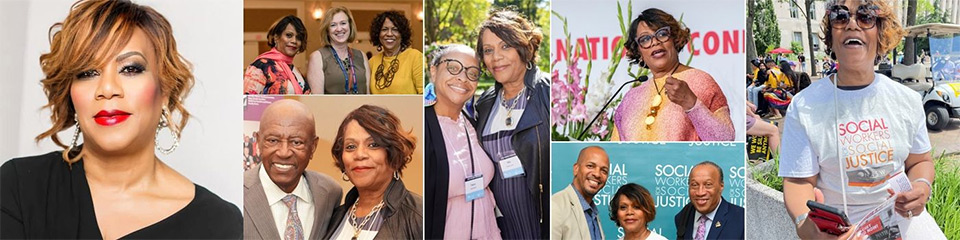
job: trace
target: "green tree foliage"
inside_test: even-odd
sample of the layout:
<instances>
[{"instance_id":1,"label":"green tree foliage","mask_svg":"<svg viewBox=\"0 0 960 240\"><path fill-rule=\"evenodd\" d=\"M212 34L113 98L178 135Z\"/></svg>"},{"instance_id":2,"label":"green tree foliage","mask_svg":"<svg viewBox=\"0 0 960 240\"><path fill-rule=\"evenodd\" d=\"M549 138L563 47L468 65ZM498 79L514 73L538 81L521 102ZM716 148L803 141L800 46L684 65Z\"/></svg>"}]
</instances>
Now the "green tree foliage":
<instances>
[{"instance_id":1,"label":"green tree foliage","mask_svg":"<svg viewBox=\"0 0 960 240\"><path fill-rule=\"evenodd\" d=\"M931 23L950 23L949 18L948 20L949 14L936 7L941 0L935 0L932 2L928 0L919 0L917 3L917 25ZM916 38L915 42L916 42L917 53L919 53L919 49L929 50L929 39L924 37L925 38Z\"/></svg>"},{"instance_id":2,"label":"green tree foliage","mask_svg":"<svg viewBox=\"0 0 960 240\"><path fill-rule=\"evenodd\" d=\"M490 7L490 3L485 0L451 0L447 1L427 0L425 13L427 21L425 30L426 40L426 45L440 44L459 43L474 47L477 36L476 29L485 18Z\"/></svg>"},{"instance_id":3,"label":"green tree foliage","mask_svg":"<svg viewBox=\"0 0 960 240\"><path fill-rule=\"evenodd\" d=\"M538 50L539 60L537 64L540 69L545 71L549 70L550 64L549 60L550 58L549 42L550 36L550 3L546 0L495 0L492 5L494 9L502 9L504 8L516 10L528 20L540 27L543 34L543 38Z\"/></svg>"},{"instance_id":4,"label":"green tree foliage","mask_svg":"<svg viewBox=\"0 0 960 240\"><path fill-rule=\"evenodd\" d=\"M792 41L790 50L794 52L795 55L798 55L803 53L804 49L802 42ZM795 58L794 56L793 58Z\"/></svg>"},{"instance_id":5,"label":"green tree foliage","mask_svg":"<svg viewBox=\"0 0 960 240\"><path fill-rule=\"evenodd\" d=\"M426 0L425 5L425 16L426 20L425 37L425 53L429 54L433 50L439 45L457 43L475 47L479 34L476 30L487 17L490 10L508 8L516 11L541 28L544 37L538 52L539 58L538 67L545 71L549 69L549 39L550 27L549 0L497 0L493 1L483 0ZM484 89L493 85L494 80L489 74L485 74L478 85L478 89Z\"/></svg>"},{"instance_id":6,"label":"green tree foliage","mask_svg":"<svg viewBox=\"0 0 960 240\"><path fill-rule=\"evenodd\" d=\"M777 47L780 41L780 32L776 16L773 7L773 0L756 0L755 2L756 6L753 6L754 12L753 32L754 42L758 53L765 53Z\"/></svg>"},{"instance_id":7,"label":"green tree foliage","mask_svg":"<svg viewBox=\"0 0 960 240\"><path fill-rule=\"evenodd\" d=\"M917 24L936 23L950 23L948 17L952 17L947 13L937 7L942 0L919 0L917 3Z\"/></svg>"}]
</instances>

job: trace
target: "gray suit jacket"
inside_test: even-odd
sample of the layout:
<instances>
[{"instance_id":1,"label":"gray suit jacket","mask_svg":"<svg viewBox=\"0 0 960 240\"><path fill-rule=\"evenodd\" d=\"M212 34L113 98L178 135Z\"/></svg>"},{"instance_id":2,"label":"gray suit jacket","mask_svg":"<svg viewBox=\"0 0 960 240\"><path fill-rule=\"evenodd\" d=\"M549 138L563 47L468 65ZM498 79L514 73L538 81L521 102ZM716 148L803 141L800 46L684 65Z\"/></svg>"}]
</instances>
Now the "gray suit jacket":
<instances>
[{"instance_id":1,"label":"gray suit jacket","mask_svg":"<svg viewBox=\"0 0 960 240\"><path fill-rule=\"evenodd\" d=\"M244 235L244 239L277 239L281 238L264 192L263 184L275 184L271 183L261 183L259 176L260 164L244 172ZM333 211L339 204L342 197L342 188L331 178L323 174L307 170L304 174L314 201L315 216L311 234L308 239L319 239L326 234L327 229L330 224Z\"/></svg>"},{"instance_id":2,"label":"gray suit jacket","mask_svg":"<svg viewBox=\"0 0 960 240\"><path fill-rule=\"evenodd\" d=\"M590 231L586 219L583 208L575 191L571 184L567 188L551 196L551 237L554 239L591 239ZM603 229L599 222L600 218L598 213L597 224L601 230ZM601 237L604 237L601 231Z\"/></svg>"}]
</instances>

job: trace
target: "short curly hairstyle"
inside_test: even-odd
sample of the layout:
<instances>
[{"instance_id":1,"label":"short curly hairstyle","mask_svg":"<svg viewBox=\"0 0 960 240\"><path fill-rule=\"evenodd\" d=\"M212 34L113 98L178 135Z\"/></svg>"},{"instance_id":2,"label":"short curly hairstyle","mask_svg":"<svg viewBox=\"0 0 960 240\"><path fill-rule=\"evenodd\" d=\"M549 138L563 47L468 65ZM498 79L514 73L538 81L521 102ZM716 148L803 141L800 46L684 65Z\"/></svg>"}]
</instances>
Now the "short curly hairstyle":
<instances>
[{"instance_id":1,"label":"short curly hairstyle","mask_svg":"<svg viewBox=\"0 0 960 240\"><path fill-rule=\"evenodd\" d=\"M170 120L170 128L179 137L190 116L183 103L183 99L187 96L195 81L190 64L178 51L170 23L159 13L150 7L138 5L126 0L118 1L80 1L74 4L66 18L50 27L50 52L41 55L39 61L45 77L41 83L48 101L44 108L50 108L52 126L34 139L38 142L49 137L57 146L69 149L58 137L57 133L67 129L77 123L74 117L76 111L71 100L70 90L74 81L78 79L78 74L91 69L97 69L120 51L128 42L136 30L142 30L157 54L158 71L157 76L161 92L169 96L163 103L169 110L167 117L172 118L175 113L179 113L179 121ZM75 157L65 157L65 161L71 164L79 159L79 155ZM83 149L70 149L74 152Z\"/></svg>"},{"instance_id":2,"label":"short curly hairstyle","mask_svg":"<svg viewBox=\"0 0 960 240\"><path fill-rule=\"evenodd\" d=\"M483 44L482 36L484 31L490 31L505 42L507 45L516 49L521 59L526 64L536 63L538 59L538 51L543 38L542 30L517 12L511 9L506 8L504 9L495 9L491 11L487 19L481 23L476 32L478 33L477 37L476 52L482 68L486 67L484 63Z\"/></svg>"},{"instance_id":3,"label":"short curly hairstyle","mask_svg":"<svg viewBox=\"0 0 960 240\"><path fill-rule=\"evenodd\" d=\"M334 163L343 173L345 169L342 156L344 149L344 136L347 126L351 121L356 120L362 128L368 132L376 143L385 148L387 152L387 164L398 171L401 174L406 165L412 161L412 156L416 147L416 140L411 131L403 131L400 120L390 111L381 107L372 105L364 105L349 113L344 119L341 124L331 150L334 159Z\"/></svg>"},{"instance_id":4,"label":"short curly hairstyle","mask_svg":"<svg viewBox=\"0 0 960 240\"><path fill-rule=\"evenodd\" d=\"M300 45L298 49L298 53L305 51L306 47L307 32L302 20L294 15L288 15L284 17L277 20L270 28L267 35L267 42L268 46L272 48L276 47L276 41L283 33L288 25L293 26L296 33L297 34L296 39L300 41Z\"/></svg>"},{"instance_id":5,"label":"short curly hairstyle","mask_svg":"<svg viewBox=\"0 0 960 240\"><path fill-rule=\"evenodd\" d=\"M613 198L611 198L609 206L610 215L610 219L617 224L618 227L622 227L620 223L617 215L620 204L620 199L624 197L635 203L636 201L644 215L644 222L648 224L654 220L656 215L656 210L653 197L647 189L642 186L635 183L629 183L622 186L618 189Z\"/></svg>"},{"instance_id":6,"label":"short curly hairstyle","mask_svg":"<svg viewBox=\"0 0 960 240\"><path fill-rule=\"evenodd\" d=\"M370 38L371 44L376 47L380 47L383 46L379 39L381 30L387 18L390 19L392 23L396 26L399 31L401 36L400 51L402 51L411 45L412 31L408 20L403 13L396 11L387 11L376 15L371 24L370 29Z\"/></svg>"},{"instance_id":7,"label":"short curly hairstyle","mask_svg":"<svg viewBox=\"0 0 960 240\"><path fill-rule=\"evenodd\" d=\"M335 7L330 9L324 13L323 18L320 24L320 29L319 33L320 37L320 46L325 47L330 46L331 42L329 37L330 31L330 26L333 21L333 17L338 13L343 13L347 16L350 27L350 31L348 37L347 42L353 42L356 38L356 34L357 30L355 21L350 10L345 7L339 6L341 7Z\"/></svg>"},{"instance_id":8,"label":"short curly hairstyle","mask_svg":"<svg viewBox=\"0 0 960 240\"><path fill-rule=\"evenodd\" d=\"M863 0L868 5L874 5L878 7L877 12L877 23L875 27L878 28L879 35L878 42L878 57L891 51L895 48L906 33L894 12L894 9L888 5L885 1ZM843 5L846 0L832 0L825 3L825 8L829 10L823 16L821 24L821 31L825 34L821 39L825 44L827 53L835 60L837 59L832 50L832 25L830 24L829 11L833 6ZM850 11L856 11L855 9Z\"/></svg>"},{"instance_id":9,"label":"short curly hairstyle","mask_svg":"<svg viewBox=\"0 0 960 240\"><path fill-rule=\"evenodd\" d=\"M670 38L679 53L690 40L690 29L683 25L671 15L657 8L648 8L640 13L631 23L628 33L628 38L624 45L627 51L626 54L631 64L635 64L646 67L642 60L639 43L636 42L638 25L642 22L650 28L654 30L664 27L670 27L671 31Z\"/></svg>"}]
</instances>

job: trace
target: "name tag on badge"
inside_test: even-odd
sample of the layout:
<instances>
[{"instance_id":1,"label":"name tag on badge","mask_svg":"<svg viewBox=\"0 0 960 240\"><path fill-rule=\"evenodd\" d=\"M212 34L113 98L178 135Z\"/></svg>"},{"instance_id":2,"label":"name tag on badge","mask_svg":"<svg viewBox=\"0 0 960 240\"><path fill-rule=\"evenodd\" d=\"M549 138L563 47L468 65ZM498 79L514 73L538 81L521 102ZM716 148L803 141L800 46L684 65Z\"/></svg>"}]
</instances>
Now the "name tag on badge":
<instances>
[{"instance_id":1,"label":"name tag on badge","mask_svg":"<svg viewBox=\"0 0 960 240\"><path fill-rule=\"evenodd\" d=\"M473 176L467 177L465 180L465 189L466 201L469 202L484 196L484 183L482 174L478 174Z\"/></svg>"},{"instance_id":2,"label":"name tag on badge","mask_svg":"<svg viewBox=\"0 0 960 240\"><path fill-rule=\"evenodd\" d=\"M497 163L501 166L500 167L503 179L513 178L514 177L523 176L524 174L523 166L518 157L514 155L514 156L502 159Z\"/></svg>"}]
</instances>

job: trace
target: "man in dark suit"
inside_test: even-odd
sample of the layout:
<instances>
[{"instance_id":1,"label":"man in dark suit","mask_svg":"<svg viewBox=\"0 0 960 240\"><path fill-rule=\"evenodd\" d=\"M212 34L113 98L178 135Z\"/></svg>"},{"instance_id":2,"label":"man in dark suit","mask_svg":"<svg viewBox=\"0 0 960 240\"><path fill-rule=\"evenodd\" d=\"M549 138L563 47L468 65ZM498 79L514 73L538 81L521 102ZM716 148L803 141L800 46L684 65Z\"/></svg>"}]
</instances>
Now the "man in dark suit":
<instances>
[{"instance_id":1,"label":"man in dark suit","mask_svg":"<svg viewBox=\"0 0 960 240\"><path fill-rule=\"evenodd\" d=\"M694 166L689 175L688 185L690 201L675 217L675 223L677 227L677 239L709 240L718 239L744 239L744 208L727 202L721 195L724 186L722 170L718 165L709 161L704 161Z\"/></svg>"},{"instance_id":2,"label":"man in dark suit","mask_svg":"<svg viewBox=\"0 0 960 240\"><path fill-rule=\"evenodd\" d=\"M318 239L326 235L330 221L338 221L341 219L331 219L332 211L339 205L342 195L342 188L328 176L315 172L306 170L316 148L319 139L315 134L315 125L314 116L304 104L294 100L284 99L273 103L265 109L260 120L260 129L254 135L263 162L244 172L244 239Z\"/></svg>"}]
</instances>

